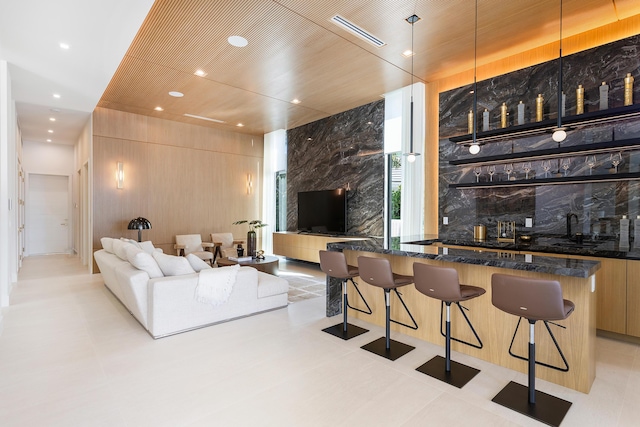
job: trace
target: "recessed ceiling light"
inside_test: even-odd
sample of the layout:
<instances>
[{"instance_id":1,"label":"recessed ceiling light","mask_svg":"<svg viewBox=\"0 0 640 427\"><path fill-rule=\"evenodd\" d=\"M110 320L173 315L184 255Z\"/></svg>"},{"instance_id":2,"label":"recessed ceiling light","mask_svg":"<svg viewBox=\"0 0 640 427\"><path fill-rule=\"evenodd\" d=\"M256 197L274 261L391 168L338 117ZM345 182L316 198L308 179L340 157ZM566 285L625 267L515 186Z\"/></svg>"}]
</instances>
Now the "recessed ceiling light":
<instances>
[{"instance_id":1,"label":"recessed ceiling light","mask_svg":"<svg viewBox=\"0 0 640 427\"><path fill-rule=\"evenodd\" d=\"M305 140L310 141L312 141L312 139L313 138L309 137Z\"/></svg>"},{"instance_id":2,"label":"recessed ceiling light","mask_svg":"<svg viewBox=\"0 0 640 427\"><path fill-rule=\"evenodd\" d=\"M53 96L54 98L59 99L61 98L61 95L56 93L54 93Z\"/></svg>"},{"instance_id":3,"label":"recessed ceiling light","mask_svg":"<svg viewBox=\"0 0 640 427\"><path fill-rule=\"evenodd\" d=\"M52 122L55 122L57 120L53 117L51 117L48 119Z\"/></svg>"},{"instance_id":4,"label":"recessed ceiling light","mask_svg":"<svg viewBox=\"0 0 640 427\"><path fill-rule=\"evenodd\" d=\"M239 127L243 127L245 125L241 123L239 123L235 126Z\"/></svg>"},{"instance_id":5,"label":"recessed ceiling light","mask_svg":"<svg viewBox=\"0 0 640 427\"><path fill-rule=\"evenodd\" d=\"M374 124L372 123L374 122L369 121L365 124L370 125Z\"/></svg>"},{"instance_id":6,"label":"recessed ceiling light","mask_svg":"<svg viewBox=\"0 0 640 427\"><path fill-rule=\"evenodd\" d=\"M52 140L50 139L46 139L46 142L52 142Z\"/></svg>"},{"instance_id":7,"label":"recessed ceiling light","mask_svg":"<svg viewBox=\"0 0 640 427\"><path fill-rule=\"evenodd\" d=\"M169 94L170 96L177 97L183 97L184 95L183 93L176 91L170 91Z\"/></svg>"},{"instance_id":8,"label":"recessed ceiling light","mask_svg":"<svg viewBox=\"0 0 640 427\"><path fill-rule=\"evenodd\" d=\"M238 36L230 36L228 39L228 43L236 47L244 47L248 45L248 41L244 37Z\"/></svg>"},{"instance_id":9,"label":"recessed ceiling light","mask_svg":"<svg viewBox=\"0 0 640 427\"><path fill-rule=\"evenodd\" d=\"M225 121L211 118L201 116L185 113L184 116L185 116L198 119L210 121L218 123L225 123Z\"/></svg>"},{"instance_id":10,"label":"recessed ceiling light","mask_svg":"<svg viewBox=\"0 0 640 427\"><path fill-rule=\"evenodd\" d=\"M59 45L61 49L68 50L70 47L70 45L66 43L62 42Z\"/></svg>"},{"instance_id":11,"label":"recessed ceiling light","mask_svg":"<svg viewBox=\"0 0 640 427\"><path fill-rule=\"evenodd\" d=\"M194 72L195 75L200 77L204 77L208 74L204 71L199 69Z\"/></svg>"},{"instance_id":12,"label":"recessed ceiling light","mask_svg":"<svg viewBox=\"0 0 640 427\"><path fill-rule=\"evenodd\" d=\"M291 101L294 104L298 104L302 102L298 99L296 98Z\"/></svg>"},{"instance_id":13,"label":"recessed ceiling light","mask_svg":"<svg viewBox=\"0 0 640 427\"><path fill-rule=\"evenodd\" d=\"M48 133L53 133L54 131L50 129L49 128Z\"/></svg>"},{"instance_id":14,"label":"recessed ceiling light","mask_svg":"<svg viewBox=\"0 0 640 427\"><path fill-rule=\"evenodd\" d=\"M409 57L413 56L414 54L414 52L410 50L405 50L402 54L403 56L408 58Z\"/></svg>"},{"instance_id":15,"label":"recessed ceiling light","mask_svg":"<svg viewBox=\"0 0 640 427\"><path fill-rule=\"evenodd\" d=\"M158 106L154 108L154 110L159 111L164 111L164 109L162 107Z\"/></svg>"}]
</instances>

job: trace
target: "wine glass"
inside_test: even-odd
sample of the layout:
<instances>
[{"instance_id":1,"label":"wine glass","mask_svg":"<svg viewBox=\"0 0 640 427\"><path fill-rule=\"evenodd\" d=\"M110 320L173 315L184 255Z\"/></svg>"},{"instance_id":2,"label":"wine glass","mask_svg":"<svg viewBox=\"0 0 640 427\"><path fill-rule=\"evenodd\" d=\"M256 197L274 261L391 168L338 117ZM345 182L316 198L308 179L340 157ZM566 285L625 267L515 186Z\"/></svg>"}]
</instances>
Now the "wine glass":
<instances>
[{"instance_id":1,"label":"wine glass","mask_svg":"<svg viewBox=\"0 0 640 427\"><path fill-rule=\"evenodd\" d=\"M610 157L611 162L615 169L615 172L618 173L618 167L621 162L622 162L622 158L621 153L617 153L615 154L611 154Z\"/></svg>"},{"instance_id":2,"label":"wine glass","mask_svg":"<svg viewBox=\"0 0 640 427\"><path fill-rule=\"evenodd\" d=\"M513 165L511 164L506 164L504 167L505 172L507 175L507 180L510 181L510 175L513 171Z\"/></svg>"},{"instance_id":3,"label":"wine glass","mask_svg":"<svg viewBox=\"0 0 640 427\"><path fill-rule=\"evenodd\" d=\"M594 155L590 156L587 156L585 161L589 167L590 169L590 175L592 175L592 171L596 164L596 156Z\"/></svg>"},{"instance_id":4,"label":"wine glass","mask_svg":"<svg viewBox=\"0 0 640 427\"><path fill-rule=\"evenodd\" d=\"M549 160L547 160L542 162L542 167L545 173L545 179L548 175L549 170L550 172L551 166L551 161Z\"/></svg>"},{"instance_id":5,"label":"wine glass","mask_svg":"<svg viewBox=\"0 0 640 427\"><path fill-rule=\"evenodd\" d=\"M568 159L563 159L561 163L561 166L564 171L564 175L566 178L568 170L570 167L570 163L571 163L570 159L566 158Z\"/></svg>"},{"instance_id":6,"label":"wine glass","mask_svg":"<svg viewBox=\"0 0 640 427\"><path fill-rule=\"evenodd\" d=\"M531 162L525 162L523 165L523 169L525 172L525 178L528 179L529 179L529 172L531 171L532 167Z\"/></svg>"},{"instance_id":7,"label":"wine glass","mask_svg":"<svg viewBox=\"0 0 640 427\"><path fill-rule=\"evenodd\" d=\"M481 174L482 170L480 166L476 166L474 169L474 173L476 176L476 182L479 182L479 177Z\"/></svg>"},{"instance_id":8,"label":"wine glass","mask_svg":"<svg viewBox=\"0 0 640 427\"><path fill-rule=\"evenodd\" d=\"M495 169L496 171L495 165L490 165L488 168L488 173L490 176L490 182L492 182L492 178L495 173Z\"/></svg>"}]
</instances>

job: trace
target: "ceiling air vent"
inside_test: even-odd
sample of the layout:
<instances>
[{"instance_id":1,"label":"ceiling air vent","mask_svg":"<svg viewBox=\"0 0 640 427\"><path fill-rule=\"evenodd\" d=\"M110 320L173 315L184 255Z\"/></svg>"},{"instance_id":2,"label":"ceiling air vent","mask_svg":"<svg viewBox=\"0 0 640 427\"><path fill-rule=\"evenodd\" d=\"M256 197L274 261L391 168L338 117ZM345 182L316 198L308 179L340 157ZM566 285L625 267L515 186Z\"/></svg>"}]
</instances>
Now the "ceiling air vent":
<instances>
[{"instance_id":1,"label":"ceiling air vent","mask_svg":"<svg viewBox=\"0 0 640 427\"><path fill-rule=\"evenodd\" d=\"M336 15L330 19L330 21L348 31L358 36L368 42L379 48L384 46L386 43L344 18L339 15Z\"/></svg>"}]
</instances>

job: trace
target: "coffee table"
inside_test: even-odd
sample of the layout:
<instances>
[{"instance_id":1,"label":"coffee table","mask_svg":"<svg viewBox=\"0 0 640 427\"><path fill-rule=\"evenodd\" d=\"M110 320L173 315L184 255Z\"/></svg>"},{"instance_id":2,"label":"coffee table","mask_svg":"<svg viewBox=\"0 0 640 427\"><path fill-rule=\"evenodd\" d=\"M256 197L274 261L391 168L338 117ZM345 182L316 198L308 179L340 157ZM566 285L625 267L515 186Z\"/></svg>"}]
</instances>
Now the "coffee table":
<instances>
[{"instance_id":1,"label":"coffee table","mask_svg":"<svg viewBox=\"0 0 640 427\"><path fill-rule=\"evenodd\" d=\"M247 266L252 267L260 271L277 276L278 272L279 260L276 256L265 256L265 259L261 260L253 258L252 260L239 262L231 260L227 257L218 259L217 263L219 267L228 266L239 264L242 266Z\"/></svg>"}]
</instances>

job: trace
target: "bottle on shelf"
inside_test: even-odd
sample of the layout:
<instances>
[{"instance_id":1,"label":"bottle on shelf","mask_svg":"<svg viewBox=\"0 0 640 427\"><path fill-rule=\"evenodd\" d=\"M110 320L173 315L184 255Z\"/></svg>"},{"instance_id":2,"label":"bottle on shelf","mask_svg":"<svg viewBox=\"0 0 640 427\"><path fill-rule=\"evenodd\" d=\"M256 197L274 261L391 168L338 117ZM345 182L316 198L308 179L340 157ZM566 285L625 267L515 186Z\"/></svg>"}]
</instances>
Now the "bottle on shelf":
<instances>
[{"instance_id":1,"label":"bottle on shelf","mask_svg":"<svg viewBox=\"0 0 640 427\"><path fill-rule=\"evenodd\" d=\"M470 110L468 114L468 132L469 134L473 133L473 129L474 115L473 110Z\"/></svg>"},{"instance_id":2,"label":"bottle on shelf","mask_svg":"<svg viewBox=\"0 0 640 427\"><path fill-rule=\"evenodd\" d=\"M584 87L580 84L576 90L576 115L583 114L584 112Z\"/></svg>"},{"instance_id":3,"label":"bottle on shelf","mask_svg":"<svg viewBox=\"0 0 640 427\"><path fill-rule=\"evenodd\" d=\"M536 99L536 121L538 121L539 122L543 120L543 116L544 98L542 94L539 94Z\"/></svg>"},{"instance_id":4,"label":"bottle on shelf","mask_svg":"<svg viewBox=\"0 0 640 427\"><path fill-rule=\"evenodd\" d=\"M517 107L517 124L520 125L524 124L524 119L525 107L522 101L520 101Z\"/></svg>"},{"instance_id":5,"label":"bottle on shelf","mask_svg":"<svg viewBox=\"0 0 640 427\"><path fill-rule=\"evenodd\" d=\"M623 215L621 220L620 221L620 237L619 246L624 247L629 247L629 229L630 221L627 217L627 215Z\"/></svg>"},{"instance_id":6,"label":"bottle on shelf","mask_svg":"<svg viewBox=\"0 0 640 427\"><path fill-rule=\"evenodd\" d=\"M639 248L640 246L640 215L637 215L636 219L634 221L634 247Z\"/></svg>"},{"instance_id":7,"label":"bottle on shelf","mask_svg":"<svg viewBox=\"0 0 640 427\"><path fill-rule=\"evenodd\" d=\"M483 131L488 131L489 129L489 113L487 109L485 109L483 113Z\"/></svg>"},{"instance_id":8,"label":"bottle on shelf","mask_svg":"<svg viewBox=\"0 0 640 427\"><path fill-rule=\"evenodd\" d=\"M603 81L601 86L599 87L600 97L599 103L599 107L600 111L608 109L608 99L609 85L608 85Z\"/></svg>"},{"instance_id":9,"label":"bottle on shelf","mask_svg":"<svg viewBox=\"0 0 640 427\"><path fill-rule=\"evenodd\" d=\"M627 73L627 74L624 80L624 106L632 105L633 103L633 91L634 77L630 74L632 73Z\"/></svg>"},{"instance_id":10,"label":"bottle on shelf","mask_svg":"<svg viewBox=\"0 0 640 427\"><path fill-rule=\"evenodd\" d=\"M506 128L507 126L507 106L505 102L504 101L501 107L500 106L501 116L501 128Z\"/></svg>"}]
</instances>

